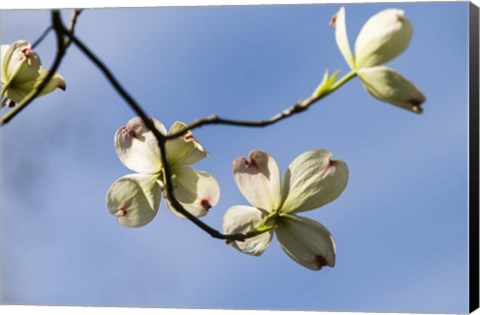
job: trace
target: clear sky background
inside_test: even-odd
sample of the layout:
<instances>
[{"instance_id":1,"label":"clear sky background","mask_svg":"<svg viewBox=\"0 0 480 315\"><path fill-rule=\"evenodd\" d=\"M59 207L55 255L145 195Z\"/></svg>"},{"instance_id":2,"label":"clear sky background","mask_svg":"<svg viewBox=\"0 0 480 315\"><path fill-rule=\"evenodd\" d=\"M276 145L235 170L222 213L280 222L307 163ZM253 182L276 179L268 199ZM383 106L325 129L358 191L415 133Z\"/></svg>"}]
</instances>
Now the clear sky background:
<instances>
[{"instance_id":1,"label":"clear sky background","mask_svg":"<svg viewBox=\"0 0 480 315\"><path fill-rule=\"evenodd\" d=\"M346 4L347 26L351 46L365 20L380 10L391 7L402 8L414 26L414 37L407 51L388 64L418 85L427 97L424 114L419 116L371 98L356 78L306 112L263 130L207 125L194 133L212 155L194 166L215 175L223 190L219 203L204 220L220 230L223 214L231 205L248 204L235 185L231 172L231 161L255 148L270 152L277 161L283 173L294 158L305 151L318 148L327 149L347 162L350 172L349 184L341 197L325 207L303 214L323 223L333 234L337 247L337 266L313 273L286 257L275 239L261 257L249 257L210 237L188 221L172 216L163 203L154 221L141 229L122 228L108 212L104 200L108 187L118 178L131 173L117 158L112 145L114 132L135 115L93 65L72 45L59 71L66 79L68 88L37 100L2 130L2 304L16 304L248 309L466 313L468 306L467 161L468 75L468 3ZM326 68L347 73L348 68L336 45L329 21L340 5L316 5L118 9L93 9L82 12L75 32L103 59L147 112L169 126L176 120L187 122L212 114L239 119L265 119L312 93ZM50 12L42 10L1 11L1 43L11 43L19 39L35 40L50 22ZM55 42L53 33L36 49L47 69L53 61ZM69 10L63 11L64 20L68 22Z\"/></svg>"}]
</instances>

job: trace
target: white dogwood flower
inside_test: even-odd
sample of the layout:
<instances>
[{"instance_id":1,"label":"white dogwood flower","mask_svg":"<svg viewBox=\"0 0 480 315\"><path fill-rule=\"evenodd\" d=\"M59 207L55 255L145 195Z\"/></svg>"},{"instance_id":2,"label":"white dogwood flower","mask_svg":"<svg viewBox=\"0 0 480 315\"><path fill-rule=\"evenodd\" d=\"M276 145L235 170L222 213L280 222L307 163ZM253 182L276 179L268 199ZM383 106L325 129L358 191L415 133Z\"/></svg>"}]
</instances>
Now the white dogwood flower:
<instances>
[{"instance_id":1,"label":"white dogwood flower","mask_svg":"<svg viewBox=\"0 0 480 315\"><path fill-rule=\"evenodd\" d=\"M348 167L342 160L333 160L331 153L325 150L311 150L300 155L290 164L282 183L280 172L277 163L268 153L258 150L253 150L249 155L250 161L242 157L233 161L233 172L236 184L244 196L253 206L234 206L227 210L223 219L223 231L227 234L246 233L254 231L263 232L256 236L248 238L244 241L238 241L228 242L235 248L244 253L256 256L260 255L265 251L275 234L282 248L286 254L298 263L312 270L318 270L325 266L333 267L335 263L335 243L329 231L320 223L308 218L297 215L297 213L318 208L336 199L345 189L348 179Z\"/></svg>"},{"instance_id":2,"label":"white dogwood flower","mask_svg":"<svg viewBox=\"0 0 480 315\"><path fill-rule=\"evenodd\" d=\"M48 70L42 68L41 61L37 53L33 51L29 42L24 40L20 40L10 45L0 45L1 57L1 73L2 97L4 93L9 99L15 103L19 103L33 90L41 83L48 74ZM60 74L55 73L41 93L40 96L50 93L57 88L65 90L66 86L65 80Z\"/></svg>"},{"instance_id":3,"label":"white dogwood flower","mask_svg":"<svg viewBox=\"0 0 480 315\"><path fill-rule=\"evenodd\" d=\"M350 68L355 70L365 88L373 96L381 101L386 102L417 113L421 112L421 104L425 101L425 97L417 87L400 74L383 65L402 53L409 46L413 31L410 21L404 17L404 11L396 9L390 9L384 10L371 17L363 26L355 42L355 55L351 53L346 29L345 10L342 6L332 20L331 25L335 26L335 33L336 41L340 51Z\"/></svg>"},{"instance_id":4,"label":"white dogwood flower","mask_svg":"<svg viewBox=\"0 0 480 315\"><path fill-rule=\"evenodd\" d=\"M117 155L123 164L128 168L138 173L125 176L119 179L110 187L106 198L107 206L111 214L117 216L120 224L131 227L141 226L150 222L158 211L164 180L163 166L157 141L153 133L145 125L140 117L135 117L115 133L114 144ZM196 217L200 217L206 215L211 207L217 204L220 194L220 188L215 178L206 172L196 170L188 166L209 155L189 131L185 136L178 137L166 142L166 159L171 171L175 197L184 208ZM186 128L185 124L181 122L175 122L170 129L171 134ZM166 134L166 129L160 121L152 119L155 126L161 133ZM176 215L182 217L170 204L166 198L167 207Z\"/></svg>"}]
</instances>

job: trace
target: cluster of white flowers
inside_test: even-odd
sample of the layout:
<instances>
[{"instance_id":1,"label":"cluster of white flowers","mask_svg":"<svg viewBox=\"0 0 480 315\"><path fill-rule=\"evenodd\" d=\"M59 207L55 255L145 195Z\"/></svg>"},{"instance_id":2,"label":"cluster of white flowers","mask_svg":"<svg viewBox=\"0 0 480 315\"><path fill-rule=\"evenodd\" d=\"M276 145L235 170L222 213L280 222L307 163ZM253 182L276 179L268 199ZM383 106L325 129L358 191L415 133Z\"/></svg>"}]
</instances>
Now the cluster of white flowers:
<instances>
[{"instance_id":1,"label":"cluster of white flowers","mask_svg":"<svg viewBox=\"0 0 480 315\"><path fill-rule=\"evenodd\" d=\"M225 214L223 222L224 233L246 233L256 230L264 232L260 235L249 238L242 242L236 241L231 243L234 247L244 253L257 256L263 253L269 244L275 231L280 245L287 255L300 264L312 270L318 270L325 266L333 267L335 263L335 243L329 231L321 224L313 220L297 215L297 213L318 208L336 199L344 190L348 181L348 168L343 160L333 160L330 152L323 150L316 150L308 151L299 156L290 164L282 183L279 169L275 160L266 152L255 150L249 154L249 160L242 157L233 161L233 174L238 187L244 196L254 206L233 206Z\"/></svg>"},{"instance_id":2,"label":"cluster of white flowers","mask_svg":"<svg viewBox=\"0 0 480 315\"><path fill-rule=\"evenodd\" d=\"M48 70L42 68L41 60L37 54L33 51L30 43L24 40L20 40L10 45L0 45L1 57L1 77L2 91L1 96L5 95L11 100L11 104L17 103L21 103L29 93L38 87L48 74ZM46 86L41 92L39 96L50 93L57 88L65 90L67 85L61 74L55 73Z\"/></svg>"},{"instance_id":3,"label":"cluster of white flowers","mask_svg":"<svg viewBox=\"0 0 480 315\"><path fill-rule=\"evenodd\" d=\"M155 216L159 207L165 179L164 167L161 161L161 153L156 139L152 131L147 128L140 117L135 117L117 131L114 138L114 146L118 157L125 166L138 173L124 176L113 183L107 194L106 201L110 213L117 217L120 224L129 227L138 227L149 223ZM199 161L208 155L202 145L189 132L185 136L166 141L166 158L174 186L174 197L187 211L197 217L206 215L209 209L217 204L220 194L220 188L215 178L206 172L196 170L188 166ZM159 121L152 118L155 128L163 134L167 134L166 127ZM185 123L175 122L170 129L169 133L174 133L185 128ZM184 217L170 205L169 199L165 198L167 206L176 216Z\"/></svg>"},{"instance_id":4,"label":"cluster of white flowers","mask_svg":"<svg viewBox=\"0 0 480 315\"><path fill-rule=\"evenodd\" d=\"M241 241L228 241L235 249L250 255L259 256L264 252L275 235L286 254L302 266L317 271L325 266L334 267L336 255L334 239L328 229L318 222L296 214L300 212L316 209L333 201L344 191L348 181L348 169L345 161L332 159L332 153L325 150L311 150L300 155L291 163L282 181L278 165L268 153L255 149L249 155L249 159L239 158L233 161L233 175L238 188L252 206L236 205L227 210L222 221L224 234L244 235L253 232L257 235ZM398 55L408 46L412 33L411 23L403 17L403 11L392 9L383 11L370 18L359 33L355 46L355 57L350 53L345 24L345 11L343 7L334 17L333 23L336 27L336 39L340 50L351 69L355 70L368 92L378 99L417 112L426 98L415 86L399 74L383 65ZM140 118L133 118L126 126L119 129L115 137L115 148L118 156L124 165L140 174L128 175L117 180L111 187L107 195L107 204L110 212L117 217L120 224L127 226L141 226L151 221L158 210L163 184L162 178L163 174L159 148L153 133L145 127ZM168 163L175 183L174 195L186 210L198 217L205 215L210 207L218 202L220 191L216 180L207 173L194 170L185 165L198 161L208 154L189 132L186 136L167 142L166 151ZM171 127L170 134L182 129L186 125L178 122ZM153 120L157 129L165 135L166 129L158 120ZM166 198L167 204L174 214L178 214Z\"/></svg>"},{"instance_id":5,"label":"cluster of white flowers","mask_svg":"<svg viewBox=\"0 0 480 315\"><path fill-rule=\"evenodd\" d=\"M348 167L342 160L332 159L332 153L325 150L311 150L300 155L291 163L282 181L278 165L268 153L254 149L249 155L249 159L239 158L233 161L233 175L238 188L252 206L236 205L227 210L223 220L223 233L250 237L240 241L228 241L231 246L246 254L257 256L264 252L275 235L286 254L304 267L317 271L325 266L334 267L336 254L335 244L331 233L320 223L297 214L319 208L336 199L344 190L348 181ZM346 30L345 11L343 6L333 18L331 23L335 28L335 38L340 51L352 71L352 76L357 75L368 92L377 99L414 112L421 112L421 105L426 99L417 87L398 73L383 65L405 51L412 37L412 24L405 18L402 10L392 9L384 10L373 16L365 23L355 42L355 55L351 53ZM114 146L118 157L125 166L137 173L127 175L116 180L107 192L106 201L109 212L116 217L120 224L127 227L140 227L152 221L158 210L166 181L165 168L157 139L140 117L135 117L115 133ZM202 217L219 202L220 188L214 177L206 172L193 169L189 165L199 161L209 155L203 146L189 133L169 140L165 144L165 159L170 171L173 196L184 209L196 217ZM46 77L48 70L42 69L40 58L33 50L29 42L22 40L9 45L1 45L1 97L5 96L10 100L10 104L21 103ZM66 89L65 81L60 74L55 73L40 95L48 94L57 88ZM151 118L154 126L163 135L174 134L187 127L183 122L174 122L168 133L161 121ZM332 91L338 72L329 78L328 71L317 91L317 96ZM184 217L172 206L170 197L165 196L166 205L176 216Z\"/></svg>"},{"instance_id":6,"label":"cluster of white flowers","mask_svg":"<svg viewBox=\"0 0 480 315\"><path fill-rule=\"evenodd\" d=\"M254 207L246 206L234 206L225 213L223 225L224 234L244 234L255 231L261 234L242 241L229 242L236 248L245 253L258 256L265 251L275 231L282 247L291 258L308 268L316 270L324 266L335 266L335 245L332 236L324 226L313 220L296 215L296 213L318 208L336 199L345 188L348 180L348 168L342 160L333 160L330 152L323 150L312 150L301 155L292 162L282 183L279 169L274 159L266 152L255 150L249 154L249 160L242 158L234 160L233 165L234 178L241 192ZM120 224L127 227L140 227L152 221L158 211L165 180L165 174L158 143L152 131L147 128L140 117L135 117L117 131L114 138L114 146L118 157L125 166L138 173L124 176L113 183L106 196L106 201L109 212L116 217ZM192 169L188 165L207 157L207 152L189 131L185 136L168 140L166 144L166 158L174 184L174 196L187 211L197 217L205 216L211 207L217 204L220 194L220 189L216 180L208 173ZM184 129L186 125L177 121L168 132L172 134ZM167 134L165 127L157 119L152 119L155 128L163 134ZM171 205L167 197L165 199L167 206L175 215L182 216Z\"/></svg>"}]
</instances>

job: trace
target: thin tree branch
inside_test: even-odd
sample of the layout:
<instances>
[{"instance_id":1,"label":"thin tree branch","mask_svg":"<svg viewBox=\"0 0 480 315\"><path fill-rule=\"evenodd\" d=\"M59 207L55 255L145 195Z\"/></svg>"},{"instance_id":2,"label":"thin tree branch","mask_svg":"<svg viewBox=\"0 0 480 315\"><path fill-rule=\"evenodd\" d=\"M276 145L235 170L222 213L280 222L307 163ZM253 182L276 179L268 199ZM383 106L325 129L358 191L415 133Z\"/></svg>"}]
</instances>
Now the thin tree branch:
<instances>
[{"instance_id":1,"label":"thin tree branch","mask_svg":"<svg viewBox=\"0 0 480 315\"><path fill-rule=\"evenodd\" d=\"M48 26L35 42L32 45L32 49L35 49L44 39L53 28L53 26L49 25L51 26Z\"/></svg>"},{"instance_id":2,"label":"thin tree branch","mask_svg":"<svg viewBox=\"0 0 480 315\"><path fill-rule=\"evenodd\" d=\"M232 234L223 234L209 226L186 210L178 201L175 197L174 194L173 184L171 179L172 177L171 170L168 164L166 154L166 149L165 145L168 140L164 138L159 143L160 150L162 163L164 166L164 190L165 198L168 199L172 207L191 221L196 225L209 234L213 238L221 239L229 241L243 241L248 238L258 235L261 232L252 231L252 232Z\"/></svg>"},{"instance_id":3,"label":"thin tree branch","mask_svg":"<svg viewBox=\"0 0 480 315\"><path fill-rule=\"evenodd\" d=\"M308 107L314 103L311 98L299 101L292 106L277 114L268 119L255 121L238 120L228 119L222 118L216 115L212 115L207 117L195 120L193 123L187 126L183 129L171 134L167 135L167 139L172 139L181 136L185 134L189 131L207 125L218 125L218 124L235 126L250 127L258 127L260 128L268 126L280 121L295 114L300 113L308 109Z\"/></svg>"},{"instance_id":4,"label":"thin tree branch","mask_svg":"<svg viewBox=\"0 0 480 315\"><path fill-rule=\"evenodd\" d=\"M260 128L269 126L274 124L296 114L298 114L305 111L314 104L327 96L354 77L356 76L356 71L352 71L340 79L337 83L333 85L331 89L324 93L318 96L314 96L301 100L277 114L268 119L254 121L236 120L221 118L216 115L212 115L204 118L198 119L183 129L171 134L166 135L166 139L172 139L184 135L189 131L207 125L226 125L248 127L256 127Z\"/></svg>"},{"instance_id":5,"label":"thin tree branch","mask_svg":"<svg viewBox=\"0 0 480 315\"><path fill-rule=\"evenodd\" d=\"M100 70L104 75L113 87L138 116L140 117L147 127L149 129L152 131L157 139L163 139L165 136L158 130L155 127L152 120L149 118L147 114L139 104L126 90L120 83L109 69L87 46L71 32L62 25L60 25L60 31L68 37L69 41L74 43Z\"/></svg>"},{"instance_id":6,"label":"thin tree branch","mask_svg":"<svg viewBox=\"0 0 480 315\"><path fill-rule=\"evenodd\" d=\"M75 28L76 23L79 16L82 13L83 9L74 9L72 16L71 14L70 22L68 28L68 29L71 34L74 34ZM66 48L70 46L71 43L71 39L69 37L65 42L65 46ZM63 28L63 23L62 26Z\"/></svg>"}]
</instances>

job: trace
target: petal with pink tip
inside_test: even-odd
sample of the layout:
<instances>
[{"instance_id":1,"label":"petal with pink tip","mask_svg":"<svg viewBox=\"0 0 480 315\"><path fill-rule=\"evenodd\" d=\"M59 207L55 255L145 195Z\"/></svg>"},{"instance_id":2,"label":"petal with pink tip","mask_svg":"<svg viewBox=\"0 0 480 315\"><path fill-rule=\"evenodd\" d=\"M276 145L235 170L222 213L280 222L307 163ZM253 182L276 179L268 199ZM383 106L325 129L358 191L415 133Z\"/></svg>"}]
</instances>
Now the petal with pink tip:
<instances>
[{"instance_id":1,"label":"petal with pink tip","mask_svg":"<svg viewBox=\"0 0 480 315\"><path fill-rule=\"evenodd\" d=\"M391 104L416 113L422 113L422 109L421 105L425 102L426 98L423 94L415 85L405 78L399 73L385 66L379 66L375 67L367 68L358 71L358 75L363 85L372 96L383 102L386 102Z\"/></svg>"},{"instance_id":2,"label":"petal with pink tip","mask_svg":"<svg viewBox=\"0 0 480 315\"><path fill-rule=\"evenodd\" d=\"M316 221L307 218L294 215L280 216L276 232L277 238L282 248L288 256L298 263L309 269L318 270L325 266L334 267L336 254L335 243L333 238L330 233L323 225Z\"/></svg>"},{"instance_id":3,"label":"petal with pink tip","mask_svg":"<svg viewBox=\"0 0 480 315\"><path fill-rule=\"evenodd\" d=\"M332 153L325 150L312 150L306 152L299 156L290 164L285 176L283 184L283 190L284 202L280 211L282 213L293 213L315 209L320 207L336 199L342 193L346 186L348 181L348 169L346 163L341 160L332 160Z\"/></svg>"},{"instance_id":4,"label":"petal with pink tip","mask_svg":"<svg viewBox=\"0 0 480 315\"><path fill-rule=\"evenodd\" d=\"M257 208L271 212L279 209L281 202L281 191L280 172L277 163L268 153L258 150L252 150L249 155L250 161L243 157L234 160L232 168L235 181L238 187L244 196L251 204Z\"/></svg>"},{"instance_id":5,"label":"petal with pink tip","mask_svg":"<svg viewBox=\"0 0 480 315\"><path fill-rule=\"evenodd\" d=\"M338 48L346 61L350 68L354 67L353 57L350 48L346 27L345 14L345 10L342 6L339 11L334 15L331 22L331 26L335 27L335 36Z\"/></svg>"},{"instance_id":6,"label":"petal with pink tip","mask_svg":"<svg viewBox=\"0 0 480 315\"><path fill-rule=\"evenodd\" d=\"M172 179L174 186L174 194L177 200L185 209L196 217L201 217L207 214L210 208L215 206L218 202L220 195L220 188L215 178L207 172L195 170L186 166L178 166L173 168L172 169ZM185 217L174 209L167 198L166 201L168 207L172 213L180 217Z\"/></svg>"},{"instance_id":7,"label":"petal with pink tip","mask_svg":"<svg viewBox=\"0 0 480 315\"><path fill-rule=\"evenodd\" d=\"M161 169L162 166L160 152L157 141L153 133L145 125L140 117L135 117L128 122L127 125L117 130L114 139L114 145L117 155L121 161L127 168L140 173L149 174L158 173ZM165 134L166 130L162 123L157 120L152 118L155 126L161 133Z\"/></svg>"},{"instance_id":8,"label":"petal with pink tip","mask_svg":"<svg viewBox=\"0 0 480 315\"><path fill-rule=\"evenodd\" d=\"M161 196L161 186L157 180L157 176L138 174L132 174L123 177L114 182L107 193L106 200L108 210L112 215L116 216L119 224L128 227L139 227L148 224L155 216L159 208Z\"/></svg>"},{"instance_id":9,"label":"petal with pink tip","mask_svg":"<svg viewBox=\"0 0 480 315\"><path fill-rule=\"evenodd\" d=\"M189 131L184 135L167 141L166 145L167 159L170 166L181 165L186 165L194 163L199 161L208 155L208 154L201 144L194 138L192 132ZM182 122L176 121L170 129L169 134L172 134L184 129L188 126Z\"/></svg>"}]
</instances>

